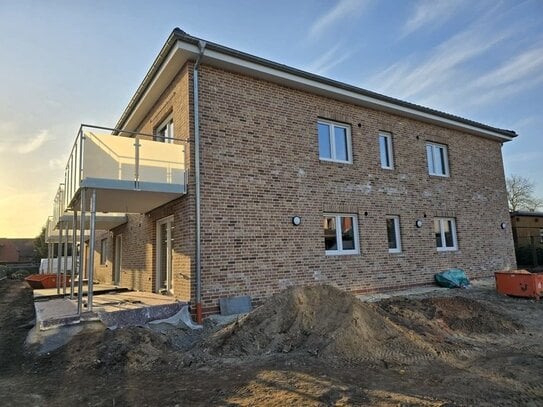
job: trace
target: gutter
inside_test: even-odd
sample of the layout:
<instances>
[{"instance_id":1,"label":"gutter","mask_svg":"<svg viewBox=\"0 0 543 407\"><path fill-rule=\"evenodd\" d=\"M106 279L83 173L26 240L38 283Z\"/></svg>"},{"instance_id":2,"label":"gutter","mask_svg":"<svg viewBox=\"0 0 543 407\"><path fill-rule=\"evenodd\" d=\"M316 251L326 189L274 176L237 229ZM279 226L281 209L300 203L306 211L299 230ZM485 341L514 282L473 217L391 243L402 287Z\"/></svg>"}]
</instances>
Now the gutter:
<instances>
[{"instance_id":1,"label":"gutter","mask_svg":"<svg viewBox=\"0 0 543 407\"><path fill-rule=\"evenodd\" d=\"M178 41L197 46L202 42L206 42L206 50L213 51L228 57L236 58L246 62L294 76L303 80L311 81L346 92L350 92L375 101L379 104L387 104L412 111L415 115L428 116L447 121L459 123L489 132L495 133L495 135L506 139L501 141L509 141L518 135L515 131L495 127L454 115L391 97L324 77L262 58L211 42L206 41L188 34L179 28L175 28L172 32L140 85L114 128L122 129L132 113L137 106L146 90L153 80L170 52Z\"/></svg>"},{"instance_id":2,"label":"gutter","mask_svg":"<svg viewBox=\"0 0 543 407\"><path fill-rule=\"evenodd\" d=\"M193 80L193 99L194 121L194 134L195 140L194 144L195 156L195 184L196 216L196 260L195 264L196 272L196 317L198 325L203 323L202 314L201 291L201 207L200 184L200 143L199 120L199 65L206 46L206 41L198 41L199 54L194 65Z\"/></svg>"}]
</instances>

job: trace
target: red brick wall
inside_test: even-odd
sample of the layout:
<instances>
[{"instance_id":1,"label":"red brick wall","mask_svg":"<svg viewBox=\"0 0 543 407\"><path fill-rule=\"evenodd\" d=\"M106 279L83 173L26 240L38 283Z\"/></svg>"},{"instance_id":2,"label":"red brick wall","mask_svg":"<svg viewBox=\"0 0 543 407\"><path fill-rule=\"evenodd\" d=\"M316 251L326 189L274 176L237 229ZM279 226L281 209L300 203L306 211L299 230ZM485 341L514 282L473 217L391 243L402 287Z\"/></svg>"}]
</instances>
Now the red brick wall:
<instances>
[{"instance_id":1,"label":"red brick wall","mask_svg":"<svg viewBox=\"0 0 543 407\"><path fill-rule=\"evenodd\" d=\"M494 141L378 111L356 106L203 65L200 72L202 208L202 290L205 310L215 312L220 297L248 294L258 301L291 284L330 283L350 291L359 292L430 283L435 272L452 267L463 267L471 277L488 276L495 270L515 267L511 228L501 230L500 223L509 221L500 144ZM123 258L122 285L148 291L154 290L156 221L168 215L174 215L174 289L176 297L195 300L194 257L195 243L192 108L192 66L189 62L180 72L143 121L139 130L151 133L169 114L173 115L176 136L191 137L187 147L188 195L144 215L129 215L129 222L112 232L123 235ZM361 251L360 255L326 256L324 251L323 212L357 213ZM352 132L353 164L339 164L319 161L317 130L318 117L350 124ZM432 221L436 215L456 218L459 250L452 252L436 252ZM448 145L450 178L428 176L425 148L426 140ZM400 215L403 253L390 254L387 247L386 215ZM378 137L379 130L393 134L395 170L385 170L380 167ZM302 224L296 228L290 223L293 215L302 216ZM417 218L423 221L422 229L415 228Z\"/></svg>"},{"instance_id":2,"label":"red brick wall","mask_svg":"<svg viewBox=\"0 0 543 407\"><path fill-rule=\"evenodd\" d=\"M215 308L220 297L247 294L258 300L290 285L326 282L354 292L430 283L435 272L452 267L463 267L471 277L489 276L495 270L516 267L510 228L501 230L500 223L509 223L500 143L453 130L382 112L348 104L203 65L201 69L202 195L202 263L204 307ZM361 248L361 255L325 256L323 237L323 212L357 213ZM351 124L353 164L330 163L319 160L317 129L318 117ZM459 251L436 252L433 222L434 216L456 217ZM450 178L428 176L425 148L426 140L447 144L450 166ZM400 215L403 253L390 255L387 244L385 215ZM380 168L378 131L387 131L393 134L395 170L385 170ZM296 228L290 223L293 215L302 216L302 224ZM420 230L414 226L416 219L424 220Z\"/></svg>"}]
</instances>

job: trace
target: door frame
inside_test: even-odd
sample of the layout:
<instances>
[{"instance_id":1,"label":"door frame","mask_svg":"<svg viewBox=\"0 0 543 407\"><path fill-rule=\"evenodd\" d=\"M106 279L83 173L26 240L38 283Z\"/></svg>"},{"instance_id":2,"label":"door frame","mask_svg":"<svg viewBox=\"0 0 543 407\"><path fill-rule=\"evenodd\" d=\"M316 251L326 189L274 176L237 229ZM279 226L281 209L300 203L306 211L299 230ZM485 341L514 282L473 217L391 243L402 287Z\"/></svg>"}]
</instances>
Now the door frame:
<instances>
[{"instance_id":1,"label":"door frame","mask_svg":"<svg viewBox=\"0 0 543 407\"><path fill-rule=\"evenodd\" d=\"M173 268L172 264L173 250L173 239L172 235L174 215L170 215L156 221L156 239L155 264L156 268L155 285L155 292L160 293L161 289L161 278L162 254L161 235L160 230L162 225L166 224L166 231L167 237L166 249L169 253L169 256L166 256L166 293L170 295L174 295L173 282Z\"/></svg>"}]
</instances>

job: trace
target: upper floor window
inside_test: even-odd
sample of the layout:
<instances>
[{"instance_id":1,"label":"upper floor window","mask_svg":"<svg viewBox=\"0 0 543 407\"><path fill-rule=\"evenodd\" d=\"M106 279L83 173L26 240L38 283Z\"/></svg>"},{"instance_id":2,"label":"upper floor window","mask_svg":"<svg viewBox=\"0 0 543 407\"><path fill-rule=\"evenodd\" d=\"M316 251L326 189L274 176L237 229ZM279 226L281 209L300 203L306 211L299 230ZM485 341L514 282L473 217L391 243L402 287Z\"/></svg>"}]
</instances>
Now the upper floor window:
<instances>
[{"instance_id":1,"label":"upper floor window","mask_svg":"<svg viewBox=\"0 0 543 407\"><path fill-rule=\"evenodd\" d=\"M173 120L170 116L168 119L164 121L161 125L157 127L157 129L153 138L154 141L158 141L168 143L173 143L174 139L174 129Z\"/></svg>"},{"instance_id":2,"label":"upper floor window","mask_svg":"<svg viewBox=\"0 0 543 407\"><path fill-rule=\"evenodd\" d=\"M539 230L540 234L540 243L543 243L543 228Z\"/></svg>"},{"instance_id":3,"label":"upper floor window","mask_svg":"<svg viewBox=\"0 0 543 407\"><path fill-rule=\"evenodd\" d=\"M325 251L327 255L359 254L359 249L357 219L356 215L332 214L324 214L324 235Z\"/></svg>"},{"instance_id":4,"label":"upper floor window","mask_svg":"<svg viewBox=\"0 0 543 407\"><path fill-rule=\"evenodd\" d=\"M453 251L458 249L456 231L455 218L434 218L434 229L436 241L436 246L438 251Z\"/></svg>"},{"instance_id":5,"label":"upper floor window","mask_svg":"<svg viewBox=\"0 0 543 407\"><path fill-rule=\"evenodd\" d=\"M400 253L402 250L401 246L400 231L400 221L399 216L387 216L387 225L388 247L390 253Z\"/></svg>"},{"instance_id":6,"label":"upper floor window","mask_svg":"<svg viewBox=\"0 0 543 407\"><path fill-rule=\"evenodd\" d=\"M318 125L319 153L320 160L325 160L346 163L352 163L351 146L351 130L350 126L329 121L319 120Z\"/></svg>"},{"instance_id":7,"label":"upper floor window","mask_svg":"<svg viewBox=\"0 0 543 407\"><path fill-rule=\"evenodd\" d=\"M394 169L392 146L392 135L388 133L379 133L380 158L381 162L381 167L385 169Z\"/></svg>"},{"instance_id":8,"label":"upper floor window","mask_svg":"<svg viewBox=\"0 0 543 407\"><path fill-rule=\"evenodd\" d=\"M427 143L426 148L427 156L428 170L430 175L443 176L449 176L449 170L447 152L447 146L445 145L433 143Z\"/></svg>"}]
</instances>

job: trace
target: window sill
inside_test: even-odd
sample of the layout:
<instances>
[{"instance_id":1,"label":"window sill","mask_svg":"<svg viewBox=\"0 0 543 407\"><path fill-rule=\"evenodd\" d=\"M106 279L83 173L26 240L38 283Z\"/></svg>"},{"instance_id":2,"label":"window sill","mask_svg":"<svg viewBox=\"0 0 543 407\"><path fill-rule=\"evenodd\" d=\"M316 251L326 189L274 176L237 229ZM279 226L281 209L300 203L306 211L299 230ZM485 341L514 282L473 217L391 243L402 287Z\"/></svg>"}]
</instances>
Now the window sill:
<instances>
[{"instance_id":1,"label":"window sill","mask_svg":"<svg viewBox=\"0 0 543 407\"><path fill-rule=\"evenodd\" d=\"M437 248L437 251L440 252L453 252L458 251L458 248L456 247L452 248Z\"/></svg>"},{"instance_id":2,"label":"window sill","mask_svg":"<svg viewBox=\"0 0 543 407\"><path fill-rule=\"evenodd\" d=\"M450 175L448 174L444 175L440 174L432 174L430 173L428 174L430 177L443 178L441 179L446 178L450 178Z\"/></svg>"},{"instance_id":3,"label":"window sill","mask_svg":"<svg viewBox=\"0 0 543 407\"><path fill-rule=\"evenodd\" d=\"M327 163L345 164L352 164L352 161L346 161L330 159L322 158L319 157L319 161Z\"/></svg>"},{"instance_id":4,"label":"window sill","mask_svg":"<svg viewBox=\"0 0 543 407\"><path fill-rule=\"evenodd\" d=\"M346 251L341 252L335 251L325 251L325 255L328 256L343 256L354 255L358 255L361 253L358 251L350 251L346 252Z\"/></svg>"}]
</instances>

